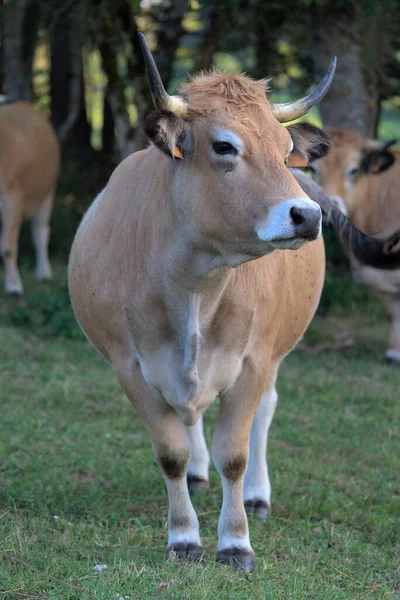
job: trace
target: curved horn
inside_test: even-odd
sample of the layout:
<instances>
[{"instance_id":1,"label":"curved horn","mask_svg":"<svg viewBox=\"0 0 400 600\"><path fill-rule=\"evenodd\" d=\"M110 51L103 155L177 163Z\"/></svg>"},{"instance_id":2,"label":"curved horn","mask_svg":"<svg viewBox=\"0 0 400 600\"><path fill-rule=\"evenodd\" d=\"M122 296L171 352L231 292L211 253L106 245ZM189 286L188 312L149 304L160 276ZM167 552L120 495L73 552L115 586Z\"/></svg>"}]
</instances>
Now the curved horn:
<instances>
[{"instance_id":1,"label":"curved horn","mask_svg":"<svg viewBox=\"0 0 400 600\"><path fill-rule=\"evenodd\" d=\"M169 96L165 89L160 75L147 43L145 36L140 31L138 34L141 47L145 62L152 99L156 110L169 111L181 115L187 113L187 104L180 96Z\"/></svg>"},{"instance_id":2,"label":"curved horn","mask_svg":"<svg viewBox=\"0 0 400 600\"><path fill-rule=\"evenodd\" d=\"M363 149L368 150L383 151L390 147L398 142L397 137L386 141L371 139L366 140L363 145Z\"/></svg>"},{"instance_id":3,"label":"curved horn","mask_svg":"<svg viewBox=\"0 0 400 600\"><path fill-rule=\"evenodd\" d=\"M301 117L311 110L314 106L320 102L328 91L332 83L336 68L337 58L334 56L331 61L330 65L325 75L317 87L308 95L302 99L291 102L280 104L270 104L271 110L274 116L279 122L283 123L294 120Z\"/></svg>"}]
</instances>

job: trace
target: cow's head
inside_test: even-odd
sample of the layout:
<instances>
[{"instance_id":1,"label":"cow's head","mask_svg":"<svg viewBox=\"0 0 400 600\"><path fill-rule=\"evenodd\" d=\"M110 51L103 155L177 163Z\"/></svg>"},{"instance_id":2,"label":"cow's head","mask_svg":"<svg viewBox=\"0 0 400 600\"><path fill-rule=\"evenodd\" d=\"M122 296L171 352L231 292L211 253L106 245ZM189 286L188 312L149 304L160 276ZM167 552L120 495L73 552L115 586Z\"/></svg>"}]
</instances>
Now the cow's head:
<instances>
[{"instance_id":1,"label":"cow's head","mask_svg":"<svg viewBox=\"0 0 400 600\"><path fill-rule=\"evenodd\" d=\"M378 175L391 167L395 159L394 155L387 149L398 140L381 141L366 139L354 131L326 127L325 131L328 135L330 140L330 151L322 160L311 163L309 167L312 172L313 178L324 190L345 214L351 215L352 209L353 194L360 179L368 175Z\"/></svg>"},{"instance_id":2,"label":"cow's head","mask_svg":"<svg viewBox=\"0 0 400 600\"><path fill-rule=\"evenodd\" d=\"M180 214L187 214L187 224L199 246L203 244L225 256L228 264L238 264L249 258L261 256L275 249L297 249L306 242L318 238L321 230L321 208L307 196L289 171L287 166L305 166L309 161L325 155L329 146L328 138L323 131L307 123L296 124L286 128L281 123L293 120L305 114L326 94L333 77L336 59L332 63L326 75L314 92L299 101L277 105L270 104L266 98L267 82L253 80L243 75L228 75L217 72L199 75L182 86L176 96L169 96L166 92L144 36L139 34L156 111L147 119L146 132L155 145L169 157L173 196Z\"/></svg>"}]
</instances>

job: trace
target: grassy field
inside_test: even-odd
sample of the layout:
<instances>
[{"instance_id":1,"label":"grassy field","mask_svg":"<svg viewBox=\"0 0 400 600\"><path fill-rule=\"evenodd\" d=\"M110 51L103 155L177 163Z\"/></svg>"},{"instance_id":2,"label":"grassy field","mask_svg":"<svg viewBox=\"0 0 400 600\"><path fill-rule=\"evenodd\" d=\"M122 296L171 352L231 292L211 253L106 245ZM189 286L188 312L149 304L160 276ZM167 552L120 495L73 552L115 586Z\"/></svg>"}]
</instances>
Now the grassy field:
<instances>
[{"instance_id":1,"label":"grassy field","mask_svg":"<svg viewBox=\"0 0 400 600\"><path fill-rule=\"evenodd\" d=\"M49 292L38 287L25 272L28 306L14 307L2 298L0 304L0 409L0 600L29 599L189 599L358 600L400 598L400 477L400 371L386 366L381 360L385 347L387 326L375 301L356 307L352 315L339 308L315 319L305 341L317 347L294 351L282 367L278 386L280 398L270 437L269 461L273 490L273 513L266 524L250 519L251 539L257 558L255 572L248 576L215 564L217 522L221 500L220 480L213 468L210 493L193 501L198 512L206 554L202 565L185 564L163 558L167 539L167 499L162 477L153 459L148 437L119 387L112 371L72 327L64 300L51 300L55 307L50 316L39 305ZM340 333L355 340L348 349L335 352L321 351ZM206 434L210 441L216 410L215 406L206 417ZM60 269L56 289L65 296L65 269ZM108 565L100 574L94 570L95 565Z\"/></svg>"}]
</instances>

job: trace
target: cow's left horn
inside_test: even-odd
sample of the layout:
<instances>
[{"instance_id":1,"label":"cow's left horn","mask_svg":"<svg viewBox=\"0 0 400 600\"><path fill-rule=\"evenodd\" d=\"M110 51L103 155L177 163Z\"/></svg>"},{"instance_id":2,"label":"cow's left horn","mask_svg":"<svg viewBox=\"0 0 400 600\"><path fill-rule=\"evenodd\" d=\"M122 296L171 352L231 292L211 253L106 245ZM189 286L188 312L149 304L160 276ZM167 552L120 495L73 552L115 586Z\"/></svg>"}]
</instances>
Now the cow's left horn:
<instances>
[{"instance_id":1,"label":"cow's left horn","mask_svg":"<svg viewBox=\"0 0 400 600\"><path fill-rule=\"evenodd\" d=\"M294 120L301 117L311 110L314 106L320 102L328 91L332 83L335 72L337 59L333 56L329 67L324 77L316 88L307 96L297 101L280 104L271 104L271 110L276 119L280 122L283 123Z\"/></svg>"},{"instance_id":2,"label":"cow's left horn","mask_svg":"<svg viewBox=\"0 0 400 600\"><path fill-rule=\"evenodd\" d=\"M156 110L160 110L172 112L178 115L182 115L187 113L187 104L184 99L179 96L169 96L165 89L161 77L147 43L145 36L139 31L139 39L145 62L152 99Z\"/></svg>"},{"instance_id":3,"label":"cow's left horn","mask_svg":"<svg viewBox=\"0 0 400 600\"><path fill-rule=\"evenodd\" d=\"M398 138L393 138L391 139L386 141L371 139L366 140L363 145L363 149L367 151L382 151L386 150L398 142Z\"/></svg>"}]
</instances>

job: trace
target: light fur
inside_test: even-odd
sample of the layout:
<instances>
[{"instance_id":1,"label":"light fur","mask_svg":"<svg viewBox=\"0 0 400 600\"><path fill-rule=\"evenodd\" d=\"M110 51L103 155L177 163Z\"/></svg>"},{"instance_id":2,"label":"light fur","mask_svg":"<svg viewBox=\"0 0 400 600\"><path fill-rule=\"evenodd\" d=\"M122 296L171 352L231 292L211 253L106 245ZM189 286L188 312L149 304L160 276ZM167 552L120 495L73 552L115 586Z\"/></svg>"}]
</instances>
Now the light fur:
<instances>
[{"instance_id":1,"label":"light fur","mask_svg":"<svg viewBox=\"0 0 400 600\"><path fill-rule=\"evenodd\" d=\"M21 225L24 218L32 218L32 235L36 253L36 275L38 279L48 279L52 276L48 258L49 226L53 202L53 196L59 171L60 157L59 143L51 126L47 119L28 103L22 100L0 105L0 197L2 226L1 237L1 250L5 271L5 288L7 293L21 295L23 288L17 266L18 250L18 243Z\"/></svg>"}]
</instances>

